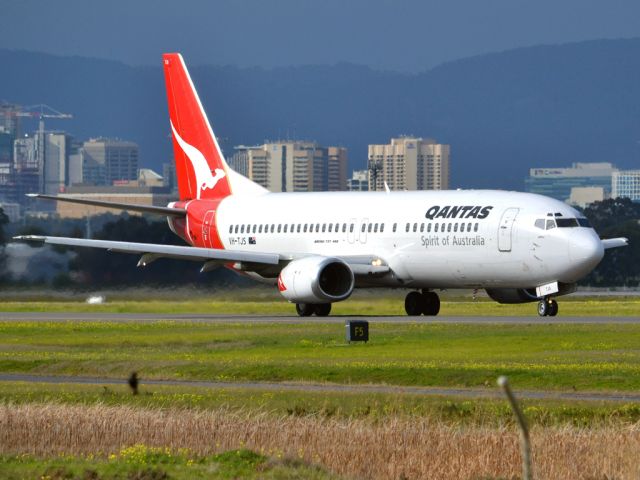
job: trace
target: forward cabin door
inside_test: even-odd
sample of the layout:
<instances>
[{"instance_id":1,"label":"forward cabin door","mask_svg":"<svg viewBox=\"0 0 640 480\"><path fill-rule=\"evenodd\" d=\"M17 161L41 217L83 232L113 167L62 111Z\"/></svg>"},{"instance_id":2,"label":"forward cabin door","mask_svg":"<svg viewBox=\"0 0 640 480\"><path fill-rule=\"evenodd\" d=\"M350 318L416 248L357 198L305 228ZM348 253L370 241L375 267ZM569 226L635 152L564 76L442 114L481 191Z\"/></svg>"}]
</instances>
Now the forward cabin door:
<instances>
[{"instance_id":1,"label":"forward cabin door","mask_svg":"<svg viewBox=\"0 0 640 480\"><path fill-rule=\"evenodd\" d=\"M512 234L513 224L519 211L519 208L508 208L503 212L500 222L498 232L498 249L502 252L510 252L512 248Z\"/></svg>"}]
</instances>

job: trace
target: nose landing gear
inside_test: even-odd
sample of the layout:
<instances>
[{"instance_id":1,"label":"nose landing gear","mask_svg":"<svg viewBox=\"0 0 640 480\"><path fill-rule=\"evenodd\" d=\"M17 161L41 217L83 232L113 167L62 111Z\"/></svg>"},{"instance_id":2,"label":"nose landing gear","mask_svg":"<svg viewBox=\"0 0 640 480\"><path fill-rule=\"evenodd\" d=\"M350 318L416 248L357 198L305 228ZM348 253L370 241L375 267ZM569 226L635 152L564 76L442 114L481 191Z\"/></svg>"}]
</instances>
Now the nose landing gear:
<instances>
[{"instance_id":1,"label":"nose landing gear","mask_svg":"<svg viewBox=\"0 0 640 480\"><path fill-rule=\"evenodd\" d=\"M405 299L405 310L408 316L416 316L424 314L426 316L435 316L439 313L440 307L440 300L437 294L434 292L423 290L421 292L413 291L408 293Z\"/></svg>"},{"instance_id":2,"label":"nose landing gear","mask_svg":"<svg viewBox=\"0 0 640 480\"><path fill-rule=\"evenodd\" d=\"M556 300L549 298L545 298L538 303L538 315L542 317L547 316L556 316L559 308Z\"/></svg>"}]
</instances>

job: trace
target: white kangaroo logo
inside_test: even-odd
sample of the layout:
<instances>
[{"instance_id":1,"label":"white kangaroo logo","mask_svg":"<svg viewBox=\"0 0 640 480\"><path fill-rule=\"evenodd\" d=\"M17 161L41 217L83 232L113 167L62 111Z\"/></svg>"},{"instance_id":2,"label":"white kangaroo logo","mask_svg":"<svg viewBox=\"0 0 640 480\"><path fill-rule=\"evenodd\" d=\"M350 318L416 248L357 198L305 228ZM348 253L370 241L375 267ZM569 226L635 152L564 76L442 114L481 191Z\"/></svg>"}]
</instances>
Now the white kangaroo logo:
<instances>
[{"instance_id":1,"label":"white kangaroo logo","mask_svg":"<svg viewBox=\"0 0 640 480\"><path fill-rule=\"evenodd\" d=\"M219 181L226 176L226 172L220 168L215 168L215 175L213 175L203 154L195 147L183 140L174 127L172 122L170 122L173 133L178 143L191 162L196 178L197 187L196 198L200 200L201 191L207 189L213 189Z\"/></svg>"}]
</instances>

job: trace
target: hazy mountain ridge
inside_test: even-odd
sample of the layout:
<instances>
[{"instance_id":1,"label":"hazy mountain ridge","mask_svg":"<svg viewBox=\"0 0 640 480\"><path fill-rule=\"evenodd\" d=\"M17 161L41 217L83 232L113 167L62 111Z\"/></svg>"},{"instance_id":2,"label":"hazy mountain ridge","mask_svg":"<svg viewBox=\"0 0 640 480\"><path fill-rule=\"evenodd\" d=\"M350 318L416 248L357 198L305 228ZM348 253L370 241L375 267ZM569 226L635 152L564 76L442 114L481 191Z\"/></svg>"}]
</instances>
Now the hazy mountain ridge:
<instances>
[{"instance_id":1,"label":"hazy mountain ridge","mask_svg":"<svg viewBox=\"0 0 640 480\"><path fill-rule=\"evenodd\" d=\"M404 133L433 137L452 146L452 187L492 187L521 189L528 167L565 165L575 161L611 161L624 168L640 168L640 39L591 41L564 45L523 48L449 62L424 73L412 75L379 71L351 64L266 69L205 66L190 68L202 101L228 155L233 145L260 143L266 138L299 137L348 146L351 168L365 167L368 143L385 143L391 136ZM64 129L81 138L100 135L128 138L140 143L142 164L161 170L160 165L171 158L163 74L158 59L158 67L134 67L111 61L1 50L0 98L26 105L43 102L76 117L70 121L49 121L48 128Z\"/></svg>"}]
</instances>

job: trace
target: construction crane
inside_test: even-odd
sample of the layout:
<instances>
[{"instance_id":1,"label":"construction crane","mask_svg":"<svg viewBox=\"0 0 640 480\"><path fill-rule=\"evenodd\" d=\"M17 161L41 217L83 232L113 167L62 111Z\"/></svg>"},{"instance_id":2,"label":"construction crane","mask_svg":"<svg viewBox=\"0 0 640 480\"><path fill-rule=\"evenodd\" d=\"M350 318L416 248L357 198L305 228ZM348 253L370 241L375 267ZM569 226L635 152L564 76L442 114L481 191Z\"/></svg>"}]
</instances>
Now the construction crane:
<instances>
[{"instance_id":1,"label":"construction crane","mask_svg":"<svg viewBox=\"0 0 640 480\"><path fill-rule=\"evenodd\" d=\"M6 118L5 125L10 125L9 121L11 117L18 118L37 118L39 121L39 127L38 131L42 136L44 133L44 118L61 119L69 119L73 118L73 115L60 112L57 110L45 104L40 104L24 107L18 105L10 104L6 102L2 102L0 105L0 110ZM13 128L17 131L11 132L18 135L17 126Z\"/></svg>"}]
</instances>

